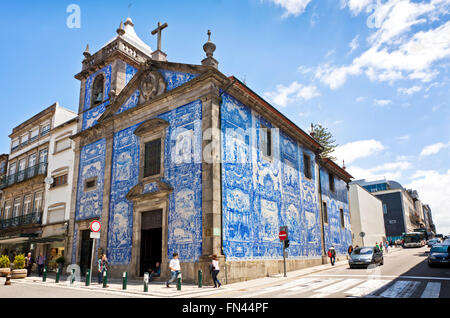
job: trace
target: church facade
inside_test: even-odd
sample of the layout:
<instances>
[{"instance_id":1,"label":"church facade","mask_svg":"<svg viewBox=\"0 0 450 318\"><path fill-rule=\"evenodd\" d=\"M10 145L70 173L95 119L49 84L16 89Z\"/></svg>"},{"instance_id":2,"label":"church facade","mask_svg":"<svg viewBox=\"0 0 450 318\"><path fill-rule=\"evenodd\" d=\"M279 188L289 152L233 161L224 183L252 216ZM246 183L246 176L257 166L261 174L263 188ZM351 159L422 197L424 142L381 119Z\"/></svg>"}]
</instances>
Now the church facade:
<instances>
[{"instance_id":1,"label":"church facade","mask_svg":"<svg viewBox=\"0 0 450 318\"><path fill-rule=\"evenodd\" d=\"M280 273L283 268L282 245L278 239L279 226L288 226L289 242L287 268L291 270L322 263L327 249L333 245L342 256L352 242L347 185L351 177L345 170L331 161L319 159L320 146L316 140L298 127L236 78L224 76L218 69L218 62L212 57L216 46L209 40L204 46L207 57L198 65L168 62L160 46L161 26L157 30L159 38L158 49L154 52L135 34L133 22L129 19L117 29L118 35L92 56L86 49L82 71L74 77L81 81L78 132L73 138L76 148L71 212L66 259L67 263L80 265L82 275L90 266L93 248L95 262L99 254L106 253L110 266L110 275L120 277L125 270L130 277L141 277L159 261L163 278L168 276L167 264L174 252L179 252L184 281L196 281L198 269L206 273L211 255L216 254L221 262L221 274L227 283ZM102 224L100 238L93 245L89 235L89 223L98 219Z\"/></svg>"}]
</instances>

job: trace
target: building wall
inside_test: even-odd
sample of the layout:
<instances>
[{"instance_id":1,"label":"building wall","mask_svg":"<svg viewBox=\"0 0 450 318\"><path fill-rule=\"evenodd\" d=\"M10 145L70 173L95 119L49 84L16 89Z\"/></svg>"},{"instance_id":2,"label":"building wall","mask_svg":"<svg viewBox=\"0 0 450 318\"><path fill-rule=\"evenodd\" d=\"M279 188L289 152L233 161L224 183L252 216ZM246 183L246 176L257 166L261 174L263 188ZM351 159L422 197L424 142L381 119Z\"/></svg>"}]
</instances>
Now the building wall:
<instances>
[{"instance_id":1,"label":"building wall","mask_svg":"<svg viewBox=\"0 0 450 318\"><path fill-rule=\"evenodd\" d=\"M387 212L384 216L385 227L386 235L388 240L401 239L402 233L406 232L406 228L405 224L402 195L402 190L395 190L395 192L374 195L381 200L383 204L386 204L386 210Z\"/></svg>"},{"instance_id":2,"label":"building wall","mask_svg":"<svg viewBox=\"0 0 450 318\"><path fill-rule=\"evenodd\" d=\"M322 253L320 219L317 196L315 161L315 155L277 129L272 129L273 143L273 158L268 160L262 157L260 142L260 133L257 129L263 124L267 127L275 128L277 127L225 92L221 106L222 148L222 210L223 248L227 261L256 260L282 260L282 245L278 239L279 226L288 226L290 244L289 251L289 259L321 258ZM309 180L304 177L303 156L304 151L311 157L313 179Z\"/></svg>"},{"instance_id":3,"label":"building wall","mask_svg":"<svg viewBox=\"0 0 450 318\"><path fill-rule=\"evenodd\" d=\"M353 245L366 246L374 245L378 242L384 241L386 238L386 233L385 229L382 202L363 188L356 184L350 184L349 196L350 202L351 226L354 234ZM361 232L365 233L364 239L359 236Z\"/></svg>"},{"instance_id":4,"label":"building wall","mask_svg":"<svg viewBox=\"0 0 450 318\"><path fill-rule=\"evenodd\" d=\"M348 248L352 243L352 238L348 197L348 191L346 182L335 176L335 191L330 191L329 178L329 173L325 168L320 168L320 176L322 195L322 202L326 202L328 215L328 223L324 223L324 228L325 250L328 250L331 246L335 246L336 253L346 255ZM341 209L343 210L344 216L344 220L343 225L341 219Z\"/></svg>"}]
</instances>

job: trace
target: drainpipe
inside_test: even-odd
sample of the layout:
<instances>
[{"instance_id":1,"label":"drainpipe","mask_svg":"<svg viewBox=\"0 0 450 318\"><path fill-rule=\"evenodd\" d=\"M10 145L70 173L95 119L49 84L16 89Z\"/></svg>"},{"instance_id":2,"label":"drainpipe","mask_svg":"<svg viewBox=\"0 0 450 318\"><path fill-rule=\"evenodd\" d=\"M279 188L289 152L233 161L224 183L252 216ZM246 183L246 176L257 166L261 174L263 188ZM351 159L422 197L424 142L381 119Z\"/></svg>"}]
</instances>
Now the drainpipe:
<instances>
[{"instance_id":1,"label":"drainpipe","mask_svg":"<svg viewBox=\"0 0 450 318\"><path fill-rule=\"evenodd\" d=\"M325 242L325 232L323 216L323 211L322 192L321 181L320 172L319 155L320 154L316 153L316 162L318 167L317 172L318 170L318 175L317 177L319 185L318 184L319 190L318 188L319 200L319 209L320 213L321 229L322 249L322 263L325 264L327 263L327 258Z\"/></svg>"}]
</instances>

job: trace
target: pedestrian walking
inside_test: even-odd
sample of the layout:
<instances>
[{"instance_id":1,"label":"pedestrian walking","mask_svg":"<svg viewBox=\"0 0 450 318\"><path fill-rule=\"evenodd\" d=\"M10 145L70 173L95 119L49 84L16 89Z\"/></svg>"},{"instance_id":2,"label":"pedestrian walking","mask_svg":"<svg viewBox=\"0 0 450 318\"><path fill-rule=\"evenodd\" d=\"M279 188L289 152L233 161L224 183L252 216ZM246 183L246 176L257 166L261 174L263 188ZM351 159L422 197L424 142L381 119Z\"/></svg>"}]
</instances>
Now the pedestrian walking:
<instances>
[{"instance_id":1,"label":"pedestrian walking","mask_svg":"<svg viewBox=\"0 0 450 318\"><path fill-rule=\"evenodd\" d=\"M328 251L328 256L330 259L331 265L334 266L336 257L336 254L334 246L331 246L329 250Z\"/></svg>"},{"instance_id":2,"label":"pedestrian walking","mask_svg":"<svg viewBox=\"0 0 450 318\"><path fill-rule=\"evenodd\" d=\"M218 278L217 277L220 270L219 263L217 259L217 257L214 253L214 255L212 255L212 261L210 266L210 270L214 284L214 288L218 288L221 287L221 284Z\"/></svg>"},{"instance_id":3,"label":"pedestrian walking","mask_svg":"<svg viewBox=\"0 0 450 318\"><path fill-rule=\"evenodd\" d=\"M32 267L34 263L34 260L33 260L31 252L30 251L27 255L26 259L25 257L26 263L27 273L27 277L29 277L31 273Z\"/></svg>"},{"instance_id":4,"label":"pedestrian walking","mask_svg":"<svg viewBox=\"0 0 450 318\"><path fill-rule=\"evenodd\" d=\"M383 251L383 244L381 241L379 245L379 249L382 253Z\"/></svg>"},{"instance_id":5,"label":"pedestrian walking","mask_svg":"<svg viewBox=\"0 0 450 318\"><path fill-rule=\"evenodd\" d=\"M45 265L45 258L41 252L38 257L36 262L38 267L38 273L39 277L41 277L43 273L44 263Z\"/></svg>"},{"instance_id":6,"label":"pedestrian walking","mask_svg":"<svg viewBox=\"0 0 450 318\"><path fill-rule=\"evenodd\" d=\"M103 283L103 279L104 271L105 273L108 269L108 263L107 259L106 254L102 254L99 259L98 262L98 284L102 284Z\"/></svg>"},{"instance_id":7,"label":"pedestrian walking","mask_svg":"<svg viewBox=\"0 0 450 318\"><path fill-rule=\"evenodd\" d=\"M389 247L389 243L387 240L385 243L385 247L386 253L388 253Z\"/></svg>"},{"instance_id":8,"label":"pedestrian walking","mask_svg":"<svg viewBox=\"0 0 450 318\"><path fill-rule=\"evenodd\" d=\"M169 264L169 268L171 272L171 276L169 280L166 283L166 287L169 288L171 287L169 286L171 282L175 281L175 280L180 272L180 265L179 258L178 260L179 255L176 251L174 254L173 252L173 257Z\"/></svg>"}]
</instances>

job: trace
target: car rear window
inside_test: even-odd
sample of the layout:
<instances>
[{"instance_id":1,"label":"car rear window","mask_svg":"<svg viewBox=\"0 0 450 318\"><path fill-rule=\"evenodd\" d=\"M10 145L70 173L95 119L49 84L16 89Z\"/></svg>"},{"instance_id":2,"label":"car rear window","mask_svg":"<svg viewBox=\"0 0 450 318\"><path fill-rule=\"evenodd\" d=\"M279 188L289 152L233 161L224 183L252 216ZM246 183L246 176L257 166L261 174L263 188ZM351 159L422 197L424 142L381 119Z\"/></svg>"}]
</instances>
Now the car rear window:
<instances>
[{"instance_id":1,"label":"car rear window","mask_svg":"<svg viewBox=\"0 0 450 318\"><path fill-rule=\"evenodd\" d=\"M353 253L357 255L368 255L373 253L373 248L357 248L359 249L355 249Z\"/></svg>"},{"instance_id":2,"label":"car rear window","mask_svg":"<svg viewBox=\"0 0 450 318\"><path fill-rule=\"evenodd\" d=\"M436 245L431 248L430 253L436 252L440 253L444 253L448 251L449 246L447 245L442 245L436 246Z\"/></svg>"}]
</instances>

